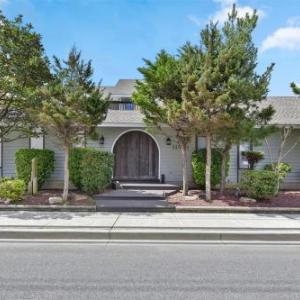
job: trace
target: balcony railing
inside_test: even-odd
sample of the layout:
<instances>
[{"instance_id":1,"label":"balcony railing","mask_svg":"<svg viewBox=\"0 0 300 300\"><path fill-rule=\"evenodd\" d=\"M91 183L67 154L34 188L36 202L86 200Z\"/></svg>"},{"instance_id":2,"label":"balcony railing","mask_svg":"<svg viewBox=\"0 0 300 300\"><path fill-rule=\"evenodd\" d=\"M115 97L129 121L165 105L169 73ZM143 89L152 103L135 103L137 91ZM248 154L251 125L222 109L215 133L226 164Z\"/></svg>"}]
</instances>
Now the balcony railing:
<instances>
[{"instance_id":1,"label":"balcony railing","mask_svg":"<svg viewBox=\"0 0 300 300\"><path fill-rule=\"evenodd\" d=\"M131 102L114 102L110 104L109 108L113 110L128 111L135 111L139 110L139 107L135 104Z\"/></svg>"}]
</instances>

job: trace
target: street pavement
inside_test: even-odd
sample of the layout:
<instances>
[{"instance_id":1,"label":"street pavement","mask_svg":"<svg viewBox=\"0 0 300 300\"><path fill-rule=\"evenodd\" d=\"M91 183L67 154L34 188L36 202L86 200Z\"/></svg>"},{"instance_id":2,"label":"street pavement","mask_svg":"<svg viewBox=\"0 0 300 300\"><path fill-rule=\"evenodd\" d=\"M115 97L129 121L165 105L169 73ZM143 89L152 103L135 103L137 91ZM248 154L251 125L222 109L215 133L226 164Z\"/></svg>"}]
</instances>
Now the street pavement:
<instances>
[{"instance_id":1,"label":"street pavement","mask_svg":"<svg viewBox=\"0 0 300 300\"><path fill-rule=\"evenodd\" d=\"M143 299L153 299L157 300L178 299L190 300L195 299L296 299L300 299L300 246L226 245L201 245L109 244L105 245L101 244L51 243L2 243L0 245L0 299Z\"/></svg>"}]
</instances>

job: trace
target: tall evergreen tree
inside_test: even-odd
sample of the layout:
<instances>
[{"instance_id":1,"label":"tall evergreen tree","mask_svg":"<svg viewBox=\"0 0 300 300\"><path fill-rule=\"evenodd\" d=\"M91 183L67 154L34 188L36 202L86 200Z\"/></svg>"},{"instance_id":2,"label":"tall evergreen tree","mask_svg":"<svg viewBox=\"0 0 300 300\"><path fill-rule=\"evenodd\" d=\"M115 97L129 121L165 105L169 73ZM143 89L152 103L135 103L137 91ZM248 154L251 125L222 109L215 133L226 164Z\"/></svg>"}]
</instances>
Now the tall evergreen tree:
<instances>
[{"instance_id":1,"label":"tall evergreen tree","mask_svg":"<svg viewBox=\"0 0 300 300\"><path fill-rule=\"evenodd\" d=\"M24 24L22 16L19 16L12 20L7 19L0 10L0 105L0 137L2 141L8 141L22 137L25 137L33 133L35 126L30 114L26 110L35 105L30 96L32 92L50 80L51 76L50 74L48 60L44 53L44 49L41 42L41 36L34 31L31 24Z\"/></svg>"},{"instance_id":2,"label":"tall evergreen tree","mask_svg":"<svg viewBox=\"0 0 300 300\"><path fill-rule=\"evenodd\" d=\"M188 191L187 168L187 157L188 145L193 135L193 128L189 120L185 103L182 99L182 91L183 87L181 71L182 69L182 63L180 57L170 55L162 50L156 57L154 62L144 59L145 66L138 69L143 76L143 81L138 81L136 91L133 96L134 102L140 107L145 116L144 120L147 126L161 129L164 123L173 129L176 135L176 139L180 147L182 158L183 184L183 195L187 195Z\"/></svg>"},{"instance_id":3,"label":"tall evergreen tree","mask_svg":"<svg viewBox=\"0 0 300 300\"><path fill-rule=\"evenodd\" d=\"M257 50L252 40L252 33L256 26L258 17L255 11L252 15L247 14L245 17L239 18L234 5L232 10L228 17L228 19L220 29L218 23L210 23L201 33L200 45L198 51L199 61L201 62L196 69L196 76L192 73L187 78L184 96L185 101L191 104L192 109L189 114L193 122L197 124L198 133L206 137L207 158L206 167L206 199L211 202L211 186L210 182L211 172L211 150L213 137L220 128L227 128L235 127L234 122L236 115L240 115L242 119L247 117L254 110L258 110L258 103L265 99L268 91L268 86L273 65L270 65L262 75L257 74L256 70L257 62Z\"/></svg>"},{"instance_id":4,"label":"tall evergreen tree","mask_svg":"<svg viewBox=\"0 0 300 300\"><path fill-rule=\"evenodd\" d=\"M64 180L63 201L67 200L69 187L69 151L73 144L80 142L86 134L92 134L100 123L105 119L109 102L109 97L104 95L100 84L95 84L92 79L93 71L91 61L84 62L81 57L81 52L77 51L76 48L72 48L66 61L61 62L61 60L55 57L53 69L53 81L39 90L38 96L42 101L42 105L37 112L37 118L40 124L44 127L46 131L58 138L64 150Z\"/></svg>"},{"instance_id":5,"label":"tall evergreen tree","mask_svg":"<svg viewBox=\"0 0 300 300\"><path fill-rule=\"evenodd\" d=\"M300 88L297 84L296 85L293 81L290 85L292 89L292 90L294 93L295 94L299 96L300 94Z\"/></svg>"}]
</instances>

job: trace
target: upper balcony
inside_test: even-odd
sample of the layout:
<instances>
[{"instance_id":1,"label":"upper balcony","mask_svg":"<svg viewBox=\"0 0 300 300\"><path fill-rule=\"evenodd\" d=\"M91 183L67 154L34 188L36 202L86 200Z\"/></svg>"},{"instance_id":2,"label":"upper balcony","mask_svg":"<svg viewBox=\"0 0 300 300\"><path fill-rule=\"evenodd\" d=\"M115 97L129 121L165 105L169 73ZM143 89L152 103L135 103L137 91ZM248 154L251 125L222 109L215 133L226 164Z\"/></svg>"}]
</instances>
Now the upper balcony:
<instances>
[{"instance_id":1,"label":"upper balcony","mask_svg":"<svg viewBox=\"0 0 300 300\"><path fill-rule=\"evenodd\" d=\"M122 102L115 101L111 103L110 104L109 109L113 110L126 111L139 111L139 107L135 104L130 101Z\"/></svg>"}]
</instances>

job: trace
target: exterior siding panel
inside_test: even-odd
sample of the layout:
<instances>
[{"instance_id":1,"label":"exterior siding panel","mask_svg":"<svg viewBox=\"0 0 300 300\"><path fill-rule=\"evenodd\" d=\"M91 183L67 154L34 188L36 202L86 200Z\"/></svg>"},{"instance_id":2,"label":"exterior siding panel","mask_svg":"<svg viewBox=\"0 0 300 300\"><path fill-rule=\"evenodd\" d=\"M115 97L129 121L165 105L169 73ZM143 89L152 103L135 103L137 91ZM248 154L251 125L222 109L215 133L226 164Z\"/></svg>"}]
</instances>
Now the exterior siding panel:
<instances>
[{"instance_id":1,"label":"exterior siding panel","mask_svg":"<svg viewBox=\"0 0 300 300\"><path fill-rule=\"evenodd\" d=\"M3 143L3 172L3 176L12 177L16 177L15 154L18 149L26 148L29 148L29 139L19 139L12 141Z\"/></svg>"}]
</instances>

